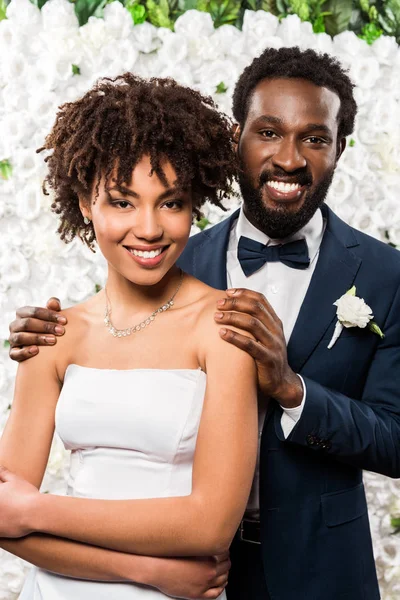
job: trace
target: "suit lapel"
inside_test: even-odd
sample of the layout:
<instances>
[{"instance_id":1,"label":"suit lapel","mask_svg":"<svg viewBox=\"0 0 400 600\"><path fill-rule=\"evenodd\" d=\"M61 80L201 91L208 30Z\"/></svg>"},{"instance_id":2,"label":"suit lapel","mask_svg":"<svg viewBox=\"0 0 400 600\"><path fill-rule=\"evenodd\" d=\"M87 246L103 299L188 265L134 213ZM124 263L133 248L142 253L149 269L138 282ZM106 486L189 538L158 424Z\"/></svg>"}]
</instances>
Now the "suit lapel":
<instances>
[{"instance_id":1,"label":"suit lapel","mask_svg":"<svg viewBox=\"0 0 400 600\"><path fill-rule=\"evenodd\" d=\"M234 212L231 216L219 224L204 232L204 241L193 249L193 261L192 274L197 278L207 284L217 289L224 290L227 288L227 252L231 228L239 213L239 210Z\"/></svg>"},{"instance_id":2,"label":"suit lapel","mask_svg":"<svg viewBox=\"0 0 400 600\"><path fill-rule=\"evenodd\" d=\"M325 332L336 316L336 307L332 304L349 289L351 288L362 260L348 249L357 246L358 242L352 229L337 217L325 204L323 210L323 216L328 220L321 246L317 264L288 345L288 361L291 367L295 372L299 372L323 336Z\"/></svg>"}]
</instances>

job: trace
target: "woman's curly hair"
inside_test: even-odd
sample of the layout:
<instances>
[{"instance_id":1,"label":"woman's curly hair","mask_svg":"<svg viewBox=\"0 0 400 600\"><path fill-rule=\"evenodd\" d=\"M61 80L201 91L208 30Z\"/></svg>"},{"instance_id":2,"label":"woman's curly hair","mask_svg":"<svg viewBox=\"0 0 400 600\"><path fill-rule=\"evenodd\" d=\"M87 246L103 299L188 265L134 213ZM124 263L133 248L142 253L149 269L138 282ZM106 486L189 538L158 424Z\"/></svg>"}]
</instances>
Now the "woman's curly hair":
<instances>
[{"instance_id":1,"label":"woman's curly hair","mask_svg":"<svg viewBox=\"0 0 400 600\"><path fill-rule=\"evenodd\" d=\"M105 176L105 187L109 184L111 176L117 186L131 182L132 171L144 155L149 155L153 172L167 185L162 163L166 158L176 170L178 188L191 190L195 215L200 216L199 208L206 200L224 209L220 201L232 194L232 184L237 172L237 163L232 134L232 124L229 118L218 110L212 99L181 85L169 78L154 78L147 80L126 72L119 77L102 79L80 99L61 106L52 130L39 152L46 150L52 151L45 159L48 165L48 174L44 183L44 189L52 188L55 197L51 208L62 219L57 232L67 244L77 236L93 250L95 235L92 225L85 226L79 206L78 195L89 198L93 190L98 195L101 176Z\"/></svg>"}]
</instances>

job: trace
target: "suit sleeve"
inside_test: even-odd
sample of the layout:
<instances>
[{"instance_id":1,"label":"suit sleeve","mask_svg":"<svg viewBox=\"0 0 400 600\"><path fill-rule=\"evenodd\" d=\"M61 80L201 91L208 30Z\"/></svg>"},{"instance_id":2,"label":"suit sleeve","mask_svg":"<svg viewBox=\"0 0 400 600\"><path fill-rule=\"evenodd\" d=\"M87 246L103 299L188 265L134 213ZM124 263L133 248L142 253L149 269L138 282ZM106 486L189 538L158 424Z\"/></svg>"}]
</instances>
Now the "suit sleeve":
<instances>
[{"instance_id":1,"label":"suit sleeve","mask_svg":"<svg viewBox=\"0 0 400 600\"><path fill-rule=\"evenodd\" d=\"M324 452L348 464L395 478L400 478L400 286L396 293L384 325L385 338L379 343L369 370L361 399L353 399L326 387L307 377L303 377L305 383L307 398L301 417L285 441L308 447L315 452ZM283 432L277 419L276 424L276 432L281 441L285 440Z\"/></svg>"}]
</instances>

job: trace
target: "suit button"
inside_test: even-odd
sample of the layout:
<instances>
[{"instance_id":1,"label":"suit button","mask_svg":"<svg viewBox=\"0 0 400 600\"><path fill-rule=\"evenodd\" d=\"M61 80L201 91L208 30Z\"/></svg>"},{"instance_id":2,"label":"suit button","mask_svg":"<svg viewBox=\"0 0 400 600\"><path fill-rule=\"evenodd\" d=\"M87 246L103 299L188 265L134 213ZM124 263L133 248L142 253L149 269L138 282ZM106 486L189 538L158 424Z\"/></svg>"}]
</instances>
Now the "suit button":
<instances>
[{"instance_id":1,"label":"suit button","mask_svg":"<svg viewBox=\"0 0 400 600\"><path fill-rule=\"evenodd\" d=\"M312 446L317 445L318 441L316 437L310 434L306 436L306 441L309 446Z\"/></svg>"},{"instance_id":2,"label":"suit button","mask_svg":"<svg viewBox=\"0 0 400 600\"><path fill-rule=\"evenodd\" d=\"M323 444L321 444L321 448L325 450L329 450L331 447L332 446L331 441L327 440L324 440Z\"/></svg>"}]
</instances>

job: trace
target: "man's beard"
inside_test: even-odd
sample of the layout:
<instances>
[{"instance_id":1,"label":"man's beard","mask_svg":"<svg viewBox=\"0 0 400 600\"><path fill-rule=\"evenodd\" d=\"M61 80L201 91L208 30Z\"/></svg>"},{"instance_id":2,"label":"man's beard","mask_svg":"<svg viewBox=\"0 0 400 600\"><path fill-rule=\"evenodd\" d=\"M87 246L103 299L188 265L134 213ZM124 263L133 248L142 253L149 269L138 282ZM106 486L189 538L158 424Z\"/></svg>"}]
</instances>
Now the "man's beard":
<instances>
[{"instance_id":1,"label":"man's beard","mask_svg":"<svg viewBox=\"0 0 400 600\"><path fill-rule=\"evenodd\" d=\"M254 226L272 239L283 239L297 232L307 224L324 201L332 181L334 173L333 167L312 191L305 189L306 196L304 202L297 212L288 211L283 203L281 208L272 209L265 206L262 197L262 191L267 181L277 178L288 177L288 173L280 169L270 173L265 170L261 175L256 189L242 170L239 176L239 183L244 203L246 215ZM301 185L310 185L313 178L303 169L296 174L296 181ZM292 178L295 173L291 173Z\"/></svg>"}]
</instances>

